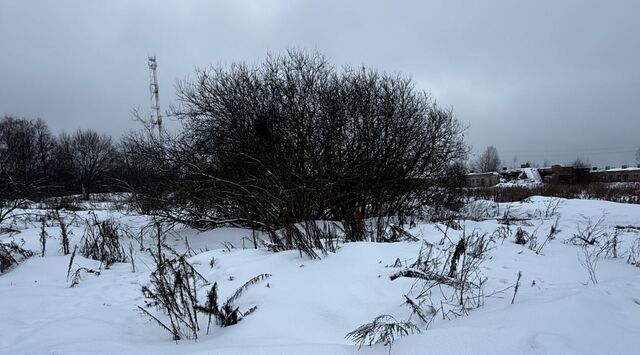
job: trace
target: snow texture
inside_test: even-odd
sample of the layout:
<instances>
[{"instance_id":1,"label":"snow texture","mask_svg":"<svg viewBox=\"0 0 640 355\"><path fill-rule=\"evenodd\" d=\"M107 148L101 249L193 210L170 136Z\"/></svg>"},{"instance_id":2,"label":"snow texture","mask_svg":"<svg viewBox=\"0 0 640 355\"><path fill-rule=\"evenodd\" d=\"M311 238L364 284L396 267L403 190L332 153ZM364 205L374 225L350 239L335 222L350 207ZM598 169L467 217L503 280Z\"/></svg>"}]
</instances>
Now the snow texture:
<instances>
[{"instance_id":1,"label":"snow texture","mask_svg":"<svg viewBox=\"0 0 640 355\"><path fill-rule=\"evenodd\" d=\"M257 310L236 325L225 328L213 327L209 335L202 333L197 342L189 340L172 341L169 334L135 309L145 301L139 289L148 282L153 260L133 242L137 269L134 273L129 264L116 264L96 275L86 274L75 288L70 288L67 279L68 256L63 256L59 247L59 227L47 226L48 242L45 257L38 256L40 228L39 223L22 220L13 225L21 233L0 235L0 241L21 240L36 254L0 277L0 354L317 354L388 354L389 349L379 345L358 349L344 335L383 313L405 320L410 314L403 297L416 281L408 278L389 279L389 275L398 270L390 266L399 258L403 264L414 261L423 242L373 243L365 242L342 244L338 250L319 260L311 260L294 251L274 253L263 249L253 249L251 231L226 227L202 233L184 227L166 241L178 250L185 250L185 236L196 253L190 261L209 283L218 282L224 299L247 280L261 273L270 273L272 277L248 289L237 304L245 309L257 304ZM559 234L538 253L509 239L495 243L481 269L486 278L485 295L512 286L522 271L522 281L515 302L511 305L512 289L487 298L483 307L471 311L469 315L448 320L437 317L426 331L398 339L391 348L391 354L640 354L640 268L627 264L625 258L600 258L597 265L598 284L590 284L587 272L580 262L581 247L564 242L571 238L587 217L596 222L605 212L605 225L610 231L616 226L640 226L640 206L589 200L561 200L557 210L549 212L550 198L534 197L525 202L512 204L508 209L515 217L530 218L529 224L517 225L530 234L537 230L540 243L551 226L558 220ZM149 218L116 211L96 211L99 219L112 218L134 229L146 224ZM502 226L497 215L495 219L461 222L467 232L492 233ZM408 231L423 240L436 244L443 237L436 225L423 223ZM619 234L621 254L640 236L632 227ZM70 225L72 246L79 242L84 229L79 222ZM76 256L74 265L98 270L99 262ZM463 232L450 230L449 238L456 241ZM43 210L26 210L19 213L45 214ZM504 203L495 207L499 214L507 209ZM207 287L199 291L199 296L205 297ZM86 217L87 212L78 212L78 217Z\"/></svg>"}]
</instances>

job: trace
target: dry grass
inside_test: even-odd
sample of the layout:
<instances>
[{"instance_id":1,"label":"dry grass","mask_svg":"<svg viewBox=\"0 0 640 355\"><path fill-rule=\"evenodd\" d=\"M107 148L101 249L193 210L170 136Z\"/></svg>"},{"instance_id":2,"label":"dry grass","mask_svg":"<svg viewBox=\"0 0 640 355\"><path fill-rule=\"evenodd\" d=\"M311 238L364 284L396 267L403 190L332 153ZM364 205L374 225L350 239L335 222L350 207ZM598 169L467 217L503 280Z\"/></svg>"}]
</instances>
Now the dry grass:
<instances>
[{"instance_id":1,"label":"dry grass","mask_svg":"<svg viewBox=\"0 0 640 355\"><path fill-rule=\"evenodd\" d=\"M546 184L541 186L531 187L490 187L466 189L467 196L477 199L489 200L497 202L520 202L532 196L550 196L571 199L596 199L624 203L640 204L640 184L610 184L593 183L586 185L554 185Z\"/></svg>"}]
</instances>

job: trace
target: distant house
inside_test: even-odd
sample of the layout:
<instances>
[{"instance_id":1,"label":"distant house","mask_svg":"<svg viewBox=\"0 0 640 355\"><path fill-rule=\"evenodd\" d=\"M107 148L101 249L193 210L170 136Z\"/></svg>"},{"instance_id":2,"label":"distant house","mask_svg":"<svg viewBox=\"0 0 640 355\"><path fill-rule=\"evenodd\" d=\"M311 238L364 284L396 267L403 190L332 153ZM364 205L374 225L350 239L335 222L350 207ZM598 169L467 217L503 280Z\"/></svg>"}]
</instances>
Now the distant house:
<instances>
[{"instance_id":1,"label":"distant house","mask_svg":"<svg viewBox=\"0 0 640 355\"><path fill-rule=\"evenodd\" d=\"M556 185L573 184L588 184L591 180L590 168L586 167L563 166L559 165L553 165L551 168L551 174L545 176L545 183L548 183Z\"/></svg>"},{"instance_id":2,"label":"distant house","mask_svg":"<svg viewBox=\"0 0 640 355\"><path fill-rule=\"evenodd\" d=\"M640 167L628 167L624 166L621 168L617 168L602 170L593 170L591 173L592 178L591 180L595 182L601 182L605 183L614 182L640 182Z\"/></svg>"},{"instance_id":3,"label":"distant house","mask_svg":"<svg viewBox=\"0 0 640 355\"><path fill-rule=\"evenodd\" d=\"M497 185L500 181L500 175L496 172L488 172L486 173L470 173L466 175L466 186L471 187L484 187L493 186Z\"/></svg>"},{"instance_id":4,"label":"distant house","mask_svg":"<svg viewBox=\"0 0 640 355\"><path fill-rule=\"evenodd\" d=\"M640 182L640 166L636 167L607 168L604 170L597 170L597 168L579 167L558 165L554 165L550 167L540 168L523 167L512 169L503 168L500 172L476 173L470 173L465 176L467 187L485 187L494 186L503 181L517 185L522 184L526 185L542 183L556 185L563 185L586 184L593 182L609 183L624 182Z\"/></svg>"},{"instance_id":5,"label":"distant house","mask_svg":"<svg viewBox=\"0 0 640 355\"><path fill-rule=\"evenodd\" d=\"M516 168L508 169L504 166L499 173L501 179L508 183L522 186L527 185L538 184L542 184L543 180L538 168L532 168L527 165L524 165L520 168Z\"/></svg>"}]
</instances>

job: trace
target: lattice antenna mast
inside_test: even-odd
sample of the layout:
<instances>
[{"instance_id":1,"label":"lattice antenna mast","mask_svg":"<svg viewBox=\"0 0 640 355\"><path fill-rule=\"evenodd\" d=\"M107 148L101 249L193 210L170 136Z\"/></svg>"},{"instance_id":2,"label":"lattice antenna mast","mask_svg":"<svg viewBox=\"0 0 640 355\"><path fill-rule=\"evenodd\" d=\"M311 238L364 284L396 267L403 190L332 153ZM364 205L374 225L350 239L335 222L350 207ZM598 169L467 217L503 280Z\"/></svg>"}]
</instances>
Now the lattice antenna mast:
<instances>
[{"instance_id":1,"label":"lattice antenna mast","mask_svg":"<svg viewBox=\"0 0 640 355\"><path fill-rule=\"evenodd\" d=\"M162 132L162 118L160 113L159 98L159 87L157 81L157 76L156 72L157 66L156 56L148 56L148 64L150 71L150 93L151 105L150 122L152 130L157 127L158 134L158 138L161 138Z\"/></svg>"}]
</instances>

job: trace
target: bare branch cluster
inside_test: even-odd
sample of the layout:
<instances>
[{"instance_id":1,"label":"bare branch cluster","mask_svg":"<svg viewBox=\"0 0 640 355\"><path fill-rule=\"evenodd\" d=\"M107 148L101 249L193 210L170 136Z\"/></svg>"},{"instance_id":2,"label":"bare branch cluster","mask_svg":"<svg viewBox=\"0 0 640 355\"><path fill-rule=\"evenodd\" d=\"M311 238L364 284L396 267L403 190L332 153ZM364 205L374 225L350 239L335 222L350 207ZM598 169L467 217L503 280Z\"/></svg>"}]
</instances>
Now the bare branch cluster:
<instances>
[{"instance_id":1,"label":"bare branch cluster","mask_svg":"<svg viewBox=\"0 0 640 355\"><path fill-rule=\"evenodd\" d=\"M243 225L264 230L276 230L311 220L347 221L349 232L357 232L358 221L370 218L407 217L427 203L438 204L448 199L451 191L444 182L455 170L455 164L466 156L466 147L463 141L463 128L450 111L440 108L428 94L416 90L409 78L362 68L337 69L321 54L292 50L281 56L270 56L261 64L253 66L242 63L199 71L195 78L182 81L178 86L179 105L173 114L183 122L182 131L164 136L161 142L142 135L131 135L128 140L125 160L141 164L140 180L131 186L140 203L166 219L204 228L227 224ZM374 232L384 233L386 226Z\"/></svg>"}]
</instances>

